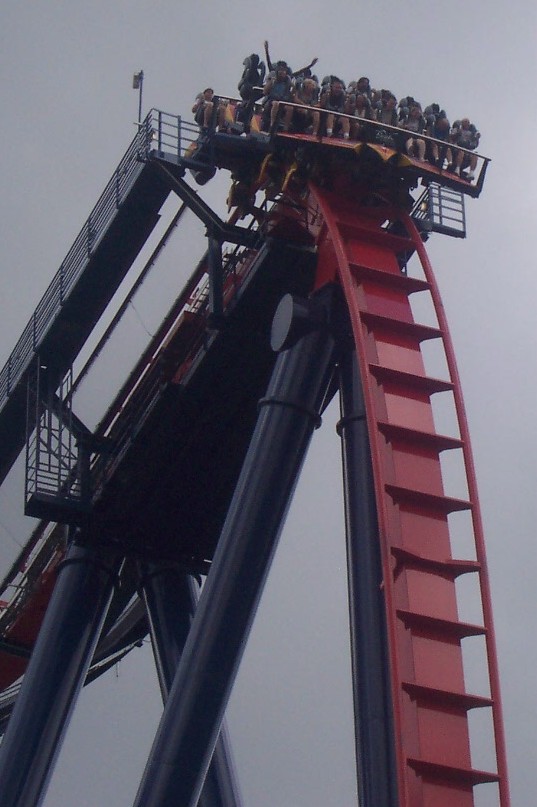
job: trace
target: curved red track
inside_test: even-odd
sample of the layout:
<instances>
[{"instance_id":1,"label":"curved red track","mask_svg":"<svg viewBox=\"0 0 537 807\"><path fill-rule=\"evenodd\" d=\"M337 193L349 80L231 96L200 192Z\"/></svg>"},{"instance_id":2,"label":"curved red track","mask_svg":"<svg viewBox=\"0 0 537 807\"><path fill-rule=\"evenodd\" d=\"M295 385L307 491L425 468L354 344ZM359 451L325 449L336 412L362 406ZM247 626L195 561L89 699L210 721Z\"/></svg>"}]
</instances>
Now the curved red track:
<instances>
[{"instance_id":1,"label":"curved red track","mask_svg":"<svg viewBox=\"0 0 537 807\"><path fill-rule=\"evenodd\" d=\"M502 807L509 806L505 752L488 580L476 483L458 374L439 292L421 238L408 214L379 199L352 199L311 186L315 214L323 220L318 237L320 283L338 278L348 304L364 388L377 504L388 633L400 805L404 807L469 807L474 804L474 786L486 783L496 783ZM496 770L484 771L472 767L468 711L477 708L492 710L497 760ZM486 694L475 695L465 690L462 641L475 636L485 637L487 664ZM463 573L479 577L483 618L481 625L459 621L455 580ZM469 498L462 500L445 495L440 456L447 450L462 452ZM476 556L462 559L453 554L449 514L465 510L471 513L469 524ZM436 432L432 401L434 394L444 392L453 396L460 434L450 437ZM427 375L420 344L429 339L438 340L442 345L450 377L441 380ZM415 322L409 297L418 292L430 295L438 322L433 328ZM417 251L423 271L423 279L412 278L401 272L399 256ZM394 225L403 225L406 236L393 235Z\"/></svg>"}]
</instances>

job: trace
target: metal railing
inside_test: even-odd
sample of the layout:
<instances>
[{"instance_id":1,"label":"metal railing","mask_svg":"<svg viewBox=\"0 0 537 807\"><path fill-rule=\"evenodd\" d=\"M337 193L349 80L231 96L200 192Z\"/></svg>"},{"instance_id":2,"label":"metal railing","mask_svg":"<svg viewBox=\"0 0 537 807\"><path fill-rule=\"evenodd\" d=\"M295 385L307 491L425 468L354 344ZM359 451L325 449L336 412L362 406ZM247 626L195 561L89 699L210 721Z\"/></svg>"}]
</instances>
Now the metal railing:
<instances>
[{"instance_id":1,"label":"metal railing","mask_svg":"<svg viewBox=\"0 0 537 807\"><path fill-rule=\"evenodd\" d=\"M88 468L88 454L81 435L75 426L71 404L73 380L71 367L60 383L56 393L51 395L41 377L41 369L37 361L35 390L32 377L28 384L27 443L25 483L25 512L33 516L32 505L37 500L47 500L54 506L69 504L83 510L89 508Z\"/></svg>"},{"instance_id":2,"label":"metal railing","mask_svg":"<svg viewBox=\"0 0 537 807\"><path fill-rule=\"evenodd\" d=\"M436 183L431 183L416 202L411 214L414 220L424 224L426 229L431 231L462 238L466 237L466 221L464 196L461 192Z\"/></svg>"},{"instance_id":3,"label":"metal railing","mask_svg":"<svg viewBox=\"0 0 537 807\"><path fill-rule=\"evenodd\" d=\"M52 323L66 301L85 269L92 254L130 190L135 180L143 168L143 162L149 149L152 133L151 123L153 115L153 110L139 128L137 133L74 242L15 346L4 367L0 372L0 412L11 393L31 363L33 355L37 352Z\"/></svg>"},{"instance_id":4,"label":"metal railing","mask_svg":"<svg viewBox=\"0 0 537 807\"><path fill-rule=\"evenodd\" d=\"M320 113L321 124L325 116L332 115L336 118L349 120L349 122L358 125L362 131L359 135L358 142L370 143L374 145L391 147L402 154L406 154L406 142L410 139L419 139L432 146L436 145L440 155L445 154L448 149L455 153L461 152L469 158L474 157L477 161L477 180L475 186L479 188L482 186L487 167L490 159L474 150L470 150L430 136L424 133L414 133L399 126L395 126L345 113L336 112L316 106L298 104L290 101L278 101L279 105L298 109L309 113L316 112ZM444 169L444 173L449 177L449 173ZM318 135L319 141L322 136Z\"/></svg>"},{"instance_id":5,"label":"metal railing","mask_svg":"<svg viewBox=\"0 0 537 807\"><path fill-rule=\"evenodd\" d=\"M144 124L149 126L150 132L148 143L150 150L155 150L160 154L169 154L176 158L188 156L188 152L195 146L201 130L195 123L183 120L181 116L160 110L152 109L148 115Z\"/></svg>"}]
</instances>

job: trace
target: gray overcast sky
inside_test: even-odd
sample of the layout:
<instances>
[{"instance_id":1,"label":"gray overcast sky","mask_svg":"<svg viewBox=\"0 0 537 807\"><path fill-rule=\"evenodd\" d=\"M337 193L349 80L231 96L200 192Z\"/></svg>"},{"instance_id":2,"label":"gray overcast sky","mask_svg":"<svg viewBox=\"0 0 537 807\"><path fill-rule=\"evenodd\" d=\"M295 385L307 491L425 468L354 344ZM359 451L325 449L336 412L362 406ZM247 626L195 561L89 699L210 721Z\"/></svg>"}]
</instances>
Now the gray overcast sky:
<instances>
[{"instance_id":1,"label":"gray overcast sky","mask_svg":"<svg viewBox=\"0 0 537 807\"><path fill-rule=\"evenodd\" d=\"M534 413L537 394L535 309L537 277L531 246L536 225L537 168L528 141L537 129L536 82L537 9L534 0L433 3L422 0L348 0L256 3L233 0L229 3L122 0L32 3L7 0L0 7L1 130L0 267L0 359L3 363L131 139L137 112L137 95L131 88L132 72L145 69L144 112L152 106L189 117L194 95L208 84L224 94L235 94L243 58L269 38L272 56L299 66L318 56L318 74L337 73L347 81L368 74L373 84L444 106L452 120L468 114L482 131L481 151L493 159L482 198L467 205L469 238L463 243L435 235L428 248L442 292L459 363L473 443L487 542L500 661L513 805L531 805L536 795L537 697L534 680L537 662L535 577L537 573L535 469L537 441ZM279 550L232 703L230 721L246 807L320 807L352 804L352 734L345 634L344 555L334 412L318 435ZM113 674L84 693L44 807L97 807L104 804L131 805L160 708L149 651L137 651ZM0 499L0 558L16 552L23 490L15 479ZM171 245L168 260L188 274L202 249L201 230L194 222ZM216 182L205 191L208 199L223 210L226 186ZM141 337L134 322L129 341ZM173 295L169 271L165 288Z\"/></svg>"}]
</instances>

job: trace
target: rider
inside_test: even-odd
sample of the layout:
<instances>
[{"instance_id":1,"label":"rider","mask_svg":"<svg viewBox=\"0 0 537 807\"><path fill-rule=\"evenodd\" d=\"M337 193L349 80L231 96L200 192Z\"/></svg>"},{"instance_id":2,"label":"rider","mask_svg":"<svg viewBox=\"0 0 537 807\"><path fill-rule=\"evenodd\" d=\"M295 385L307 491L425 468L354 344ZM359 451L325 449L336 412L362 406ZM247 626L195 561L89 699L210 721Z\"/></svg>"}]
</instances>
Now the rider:
<instances>
[{"instance_id":1,"label":"rider","mask_svg":"<svg viewBox=\"0 0 537 807\"><path fill-rule=\"evenodd\" d=\"M270 72L263 89L264 100L263 98L264 110L262 124L262 129L266 132L272 129L278 119L280 112L280 102L285 101L293 102L293 84L289 68L285 61L280 61L276 63L275 70ZM289 127L292 114L292 107L286 105L284 113L284 119L283 128L285 132Z\"/></svg>"},{"instance_id":2,"label":"rider","mask_svg":"<svg viewBox=\"0 0 537 807\"><path fill-rule=\"evenodd\" d=\"M381 93L380 105L376 111L376 120L381 123L392 126L397 126L398 116L396 107L397 105L397 99L390 91L382 90Z\"/></svg>"},{"instance_id":3,"label":"rider","mask_svg":"<svg viewBox=\"0 0 537 807\"><path fill-rule=\"evenodd\" d=\"M263 96L263 86L266 70L264 62L260 61L259 55L254 53L244 59L243 63L244 67L243 73L238 85L238 89L243 102L237 106L236 120L246 125L250 123L254 110L255 102Z\"/></svg>"},{"instance_id":4,"label":"rider","mask_svg":"<svg viewBox=\"0 0 537 807\"><path fill-rule=\"evenodd\" d=\"M294 129L298 131L304 131L311 127L313 136L317 136L319 127L320 118L320 114L318 110L313 108L318 107L319 91L319 87L318 82L313 78L307 77L302 80L298 80L295 86L294 99L296 103L308 107L308 110L294 108L292 117Z\"/></svg>"},{"instance_id":5,"label":"rider","mask_svg":"<svg viewBox=\"0 0 537 807\"><path fill-rule=\"evenodd\" d=\"M439 146L439 143L427 141L426 157L432 164L442 168L446 159L449 165L452 161L452 155L449 147L450 131L450 124L445 111L436 102L425 107L423 112L426 122L426 134L436 140L443 141L444 145Z\"/></svg>"},{"instance_id":6,"label":"rider","mask_svg":"<svg viewBox=\"0 0 537 807\"><path fill-rule=\"evenodd\" d=\"M467 117L460 120L455 121L451 130L450 137L451 141L455 146L459 146L467 151L477 149L479 142L480 134L474 124ZM476 154L469 154L459 150L454 149L455 153L454 157L455 173L462 177L464 169L468 167L470 169L465 178L469 180L473 180L478 158Z\"/></svg>"},{"instance_id":7,"label":"rider","mask_svg":"<svg viewBox=\"0 0 537 807\"><path fill-rule=\"evenodd\" d=\"M257 100L262 97L263 92L262 89L265 77L266 70L264 62L260 61L259 54L252 54L243 60L244 69L238 88L241 98L246 101L253 100Z\"/></svg>"},{"instance_id":8,"label":"rider","mask_svg":"<svg viewBox=\"0 0 537 807\"><path fill-rule=\"evenodd\" d=\"M309 64L293 72L289 65L287 68L290 76L294 78L307 77L311 77L311 68L318 62L318 57L315 57ZM264 43L265 54L269 71L273 71L276 69L278 62L275 63L271 61L269 53L269 45L266 39Z\"/></svg>"},{"instance_id":9,"label":"rider","mask_svg":"<svg viewBox=\"0 0 537 807\"><path fill-rule=\"evenodd\" d=\"M319 104L320 108L328 111L326 118L326 133L327 137L331 137L334 131L334 127L340 128L344 139L349 139L350 123L349 118L342 116L345 112L347 97L346 95L344 82L336 76L331 75L323 80L323 87Z\"/></svg>"},{"instance_id":10,"label":"rider","mask_svg":"<svg viewBox=\"0 0 537 807\"><path fill-rule=\"evenodd\" d=\"M194 114L196 123L203 131L207 131L211 125L214 106L214 90L209 87L200 92L196 97L192 110ZM219 104L218 111L218 118L217 123L220 127L224 122L225 109L222 104Z\"/></svg>"},{"instance_id":11,"label":"rider","mask_svg":"<svg viewBox=\"0 0 537 807\"><path fill-rule=\"evenodd\" d=\"M352 115L357 119L350 122L350 138L357 139L366 132L367 127L363 122L375 119L374 111L371 106L370 100L366 94L356 93L356 84L353 91L347 93L347 100L345 110L347 114Z\"/></svg>"},{"instance_id":12,"label":"rider","mask_svg":"<svg viewBox=\"0 0 537 807\"><path fill-rule=\"evenodd\" d=\"M423 161L425 158L425 150L426 148L425 141L416 135L423 133L426 123L422 113L421 106L415 102L410 107L407 119L399 122L399 127L406 130L409 134L406 140L405 147L407 152L410 156L414 156Z\"/></svg>"}]
</instances>

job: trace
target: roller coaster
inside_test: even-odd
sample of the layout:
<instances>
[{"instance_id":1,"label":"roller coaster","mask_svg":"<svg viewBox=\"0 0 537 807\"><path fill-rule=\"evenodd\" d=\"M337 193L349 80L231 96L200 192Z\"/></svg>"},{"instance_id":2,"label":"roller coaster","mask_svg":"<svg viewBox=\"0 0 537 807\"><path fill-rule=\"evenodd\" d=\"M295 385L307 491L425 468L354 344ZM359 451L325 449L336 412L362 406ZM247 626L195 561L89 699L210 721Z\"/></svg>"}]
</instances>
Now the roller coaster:
<instances>
[{"instance_id":1,"label":"roller coaster","mask_svg":"<svg viewBox=\"0 0 537 807\"><path fill-rule=\"evenodd\" d=\"M454 352L436 280L423 243L434 234L466 236L465 198L481 195L489 160L480 156L476 182L406 155L391 128L370 122L361 142L281 131L261 132L255 115L249 127L234 128L233 99L227 101L228 125L203 132L177 115L150 110L0 373L0 479L3 483L16 460L26 450L25 512L39 521L2 583L0 621L0 803L5 807L32 807L40 803L78 692L150 635L165 706L134 807L240 807L223 715L308 444L330 401L339 394L348 574L358 798L361 807L509 807L509 797L498 673L482 524L468 430ZM126 310L122 304L78 375L72 367L159 221L159 212L171 193L182 203L133 285L136 289L156 263L185 210L192 210L206 228L208 248L94 431L76 415L76 390ZM489 771L473 766L471 711L486 712L496 763ZM221 219L194 187L208 182L217 171L230 172L229 219ZM476 624L460 620L457 581L462 575L476 583L482 617ZM465 650L470 642L485 659L482 690L469 692L465 683ZM456 456L468 495L457 499L445 492L443 457ZM455 433L438 432L435 402L441 399L454 409ZM422 344L435 343L447 368L442 378L430 373Z\"/></svg>"}]
</instances>

